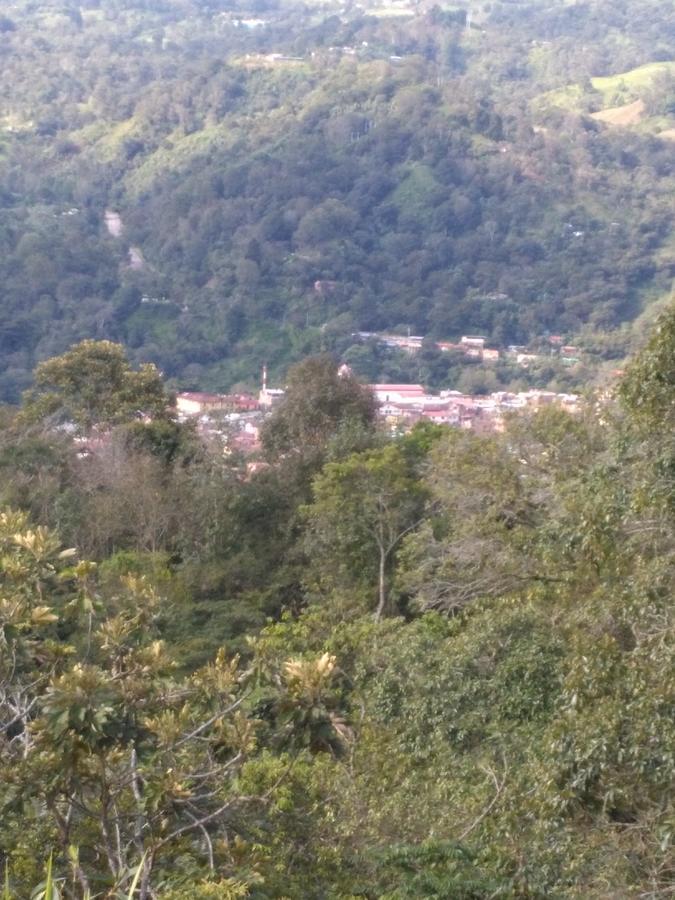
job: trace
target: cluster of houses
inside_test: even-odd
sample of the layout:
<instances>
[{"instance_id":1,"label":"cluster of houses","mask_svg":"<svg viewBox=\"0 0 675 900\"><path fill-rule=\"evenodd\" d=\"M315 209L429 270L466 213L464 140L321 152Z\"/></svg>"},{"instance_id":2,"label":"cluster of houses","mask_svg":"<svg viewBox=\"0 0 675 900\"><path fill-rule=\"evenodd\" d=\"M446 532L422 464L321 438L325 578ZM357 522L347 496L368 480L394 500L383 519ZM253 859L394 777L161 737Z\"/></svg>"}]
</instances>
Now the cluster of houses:
<instances>
[{"instance_id":1,"label":"cluster of houses","mask_svg":"<svg viewBox=\"0 0 675 900\"><path fill-rule=\"evenodd\" d=\"M486 346L487 341L486 337L465 335L461 337L460 341L456 343L445 341L433 342L436 348L444 352L455 351L470 359L488 363L497 363L502 357L524 368L541 359L543 355L532 351L525 346L510 345L505 352ZM401 335L367 332L355 332L352 337L362 341L372 340L385 346L412 354L417 353L422 347L426 337L417 335ZM573 365L579 362L579 350L576 346L566 345L563 336L554 335L547 338L547 342L550 348L550 355L558 355L563 365Z\"/></svg>"},{"instance_id":2,"label":"cluster of houses","mask_svg":"<svg viewBox=\"0 0 675 900\"><path fill-rule=\"evenodd\" d=\"M458 344L445 341L434 342L435 347L444 352L458 351L468 358L489 362L495 362L499 360L500 354L499 350L485 347L486 338L477 336L463 336ZM351 336L363 341L372 340L385 346L412 354L418 352L422 347L425 337L417 335L410 335L404 336L392 334L364 332L356 332Z\"/></svg>"},{"instance_id":3,"label":"cluster of houses","mask_svg":"<svg viewBox=\"0 0 675 900\"><path fill-rule=\"evenodd\" d=\"M195 421L198 434L206 441L225 447L228 452L237 451L247 456L256 453L260 447L259 435L265 406L258 397L246 393L224 394L201 392L181 392L176 395L176 411L179 421Z\"/></svg>"},{"instance_id":4,"label":"cluster of houses","mask_svg":"<svg viewBox=\"0 0 675 900\"><path fill-rule=\"evenodd\" d=\"M176 396L176 411L179 421L195 420L198 432L204 439L224 445L228 452L236 451L248 456L257 452L260 448L260 428L265 417L269 412L283 397L285 392L281 389L268 387L266 366L263 370L262 386L257 396L246 393L223 394L202 392L179 392Z\"/></svg>"},{"instance_id":5,"label":"cluster of houses","mask_svg":"<svg viewBox=\"0 0 675 900\"><path fill-rule=\"evenodd\" d=\"M534 389L517 393L500 391L484 396L473 396L450 390L430 395L421 384L374 384L369 386L378 402L379 415L385 426L395 433L405 432L423 420L486 433L503 431L505 416L510 412L526 409L536 409L549 405L556 405L570 412L578 412L581 399L576 395ZM243 393L223 394L196 392L179 392L176 397L176 409L179 420L195 420L202 438L224 445L229 453L235 451L248 456L260 450L260 430L265 417L273 407L283 399L284 390L267 387L267 376L264 370L262 387L257 396Z\"/></svg>"},{"instance_id":6,"label":"cluster of houses","mask_svg":"<svg viewBox=\"0 0 675 900\"><path fill-rule=\"evenodd\" d=\"M563 336L559 335L552 335L547 338L552 354L557 354L563 364L569 366L577 364L580 360L580 351L577 346L566 344Z\"/></svg>"},{"instance_id":7,"label":"cluster of houses","mask_svg":"<svg viewBox=\"0 0 675 900\"><path fill-rule=\"evenodd\" d=\"M379 413L384 422L394 431L405 431L421 419L486 433L503 431L506 414L517 410L536 409L550 405L556 405L572 413L578 412L580 407L580 397L574 394L564 394L535 389L521 392L498 391L485 396L472 396L449 390L433 395L428 394L420 384L377 384L371 386L379 405Z\"/></svg>"}]
</instances>

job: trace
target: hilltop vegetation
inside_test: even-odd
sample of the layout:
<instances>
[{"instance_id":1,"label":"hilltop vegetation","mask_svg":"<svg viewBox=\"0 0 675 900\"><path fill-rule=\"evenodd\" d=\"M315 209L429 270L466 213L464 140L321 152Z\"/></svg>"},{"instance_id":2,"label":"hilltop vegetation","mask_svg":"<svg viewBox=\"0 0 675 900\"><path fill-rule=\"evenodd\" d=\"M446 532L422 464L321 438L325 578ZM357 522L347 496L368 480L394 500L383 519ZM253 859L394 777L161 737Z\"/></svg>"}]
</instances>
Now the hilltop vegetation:
<instances>
[{"instance_id":1,"label":"hilltop vegetation","mask_svg":"<svg viewBox=\"0 0 675 900\"><path fill-rule=\"evenodd\" d=\"M392 441L375 426L372 397L327 356L308 359L291 371L286 399L266 422L263 442L267 465L254 473L208 449L167 413L155 370L134 371L115 344L88 342L42 365L20 415L6 415L0 433L0 585L0 860L6 868L6 897L26 897L42 880L46 860L64 897L253 898L389 898L564 898L667 897L674 887L673 822L675 692L673 646L673 444L675 313L670 311L627 372L617 397L576 417L552 407L508 421L505 433L489 437L428 424ZM138 410L165 410L155 421L139 421ZM63 417L75 417L74 437L57 426Z\"/></svg>"},{"instance_id":2,"label":"hilltop vegetation","mask_svg":"<svg viewBox=\"0 0 675 900\"><path fill-rule=\"evenodd\" d=\"M428 5L359 7L229 3L120 0L109 4L18 0L0 21L3 85L0 89L1 395L15 401L36 363L85 337L122 340L136 360L152 361L183 387L224 388L252 378L265 358L275 373L312 350L351 351L357 369L376 369L382 362L352 347L352 331L400 328L440 338L483 332L494 344L523 343L550 332L577 335L598 358L621 358L633 340L628 324L671 289L673 247L670 199L673 188L672 143L648 133L672 128L672 11L668 2L496 3L477 9ZM650 126L614 131L590 115L625 101L643 101ZM114 237L103 223L106 209L120 213L122 232ZM439 379L451 387L457 372L440 369Z\"/></svg>"},{"instance_id":3,"label":"hilltop vegetation","mask_svg":"<svg viewBox=\"0 0 675 900\"><path fill-rule=\"evenodd\" d=\"M624 126L639 126L638 133L655 135L664 140L672 140L675 133L675 61L661 61L643 65L629 71L610 76L592 78L584 84L579 84L545 94L539 101L544 107L552 105L581 112L590 112L591 118L611 125Z\"/></svg>"}]
</instances>

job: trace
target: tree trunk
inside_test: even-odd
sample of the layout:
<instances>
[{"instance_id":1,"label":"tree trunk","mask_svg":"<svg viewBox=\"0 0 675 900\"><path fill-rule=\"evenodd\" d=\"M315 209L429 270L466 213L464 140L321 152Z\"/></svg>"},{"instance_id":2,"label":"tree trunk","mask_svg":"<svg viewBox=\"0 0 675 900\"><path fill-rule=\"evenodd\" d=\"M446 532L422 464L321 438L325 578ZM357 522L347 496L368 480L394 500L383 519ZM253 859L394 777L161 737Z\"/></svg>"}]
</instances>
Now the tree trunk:
<instances>
[{"instance_id":1,"label":"tree trunk","mask_svg":"<svg viewBox=\"0 0 675 900\"><path fill-rule=\"evenodd\" d=\"M385 575L387 555L384 546L380 546L379 572L378 585L378 604L375 615L375 621L379 621L383 614L386 602L386 575Z\"/></svg>"},{"instance_id":2,"label":"tree trunk","mask_svg":"<svg viewBox=\"0 0 675 900\"><path fill-rule=\"evenodd\" d=\"M148 896L151 894L150 883L150 878L154 862L154 852L148 852L147 856L145 856L141 863L143 867L139 889L139 900L148 900Z\"/></svg>"}]
</instances>

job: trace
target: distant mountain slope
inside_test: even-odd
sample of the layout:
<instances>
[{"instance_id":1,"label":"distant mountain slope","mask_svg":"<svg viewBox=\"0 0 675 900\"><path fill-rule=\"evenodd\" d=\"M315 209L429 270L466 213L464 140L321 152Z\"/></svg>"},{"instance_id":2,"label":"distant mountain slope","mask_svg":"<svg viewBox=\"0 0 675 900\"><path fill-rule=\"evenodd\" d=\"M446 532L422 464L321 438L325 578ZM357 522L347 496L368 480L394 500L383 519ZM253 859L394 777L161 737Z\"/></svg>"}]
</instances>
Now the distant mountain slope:
<instances>
[{"instance_id":1,"label":"distant mountain slope","mask_svg":"<svg viewBox=\"0 0 675 900\"><path fill-rule=\"evenodd\" d=\"M634 319L651 299L669 292L674 264L671 203L674 168L672 144L639 128L611 130L593 113L641 100L666 134L671 124L671 68L663 56L674 18L669 3L595 2L571 8L562 2L499 4L477 16L469 6L374 6L368 13L337 7L282 6L269 0L247 7L195 2L29 3L21 1L0 22L3 86L0 90L0 393L10 399L26 384L34 362L85 336L122 339L138 358L152 358L184 385L221 387L252 378L263 358L277 367L317 347L348 348L352 331L407 327L440 338L477 330L497 344L525 342L548 332L605 332ZM105 210L120 215L121 233L106 228Z\"/></svg>"}]
</instances>

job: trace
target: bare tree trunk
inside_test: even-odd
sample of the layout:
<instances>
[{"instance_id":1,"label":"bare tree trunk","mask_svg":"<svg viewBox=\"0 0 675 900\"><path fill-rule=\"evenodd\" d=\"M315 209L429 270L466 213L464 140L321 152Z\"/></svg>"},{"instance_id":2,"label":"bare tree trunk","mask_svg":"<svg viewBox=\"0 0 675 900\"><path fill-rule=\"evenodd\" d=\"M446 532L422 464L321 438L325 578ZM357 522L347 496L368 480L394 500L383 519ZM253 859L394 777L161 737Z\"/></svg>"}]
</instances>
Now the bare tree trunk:
<instances>
[{"instance_id":1,"label":"bare tree trunk","mask_svg":"<svg viewBox=\"0 0 675 900\"><path fill-rule=\"evenodd\" d=\"M378 582L378 596L379 594L378 605L375 614L375 621L379 621L383 614L386 602L386 564L387 554L384 546L380 545L379 573Z\"/></svg>"},{"instance_id":2,"label":"bare tree trunk","mask_svg":"<svg viewBox=\"0 0 675 900\"><path fill-rule=\"evenodd\" d=\"M136 805L135 825L134 834L134 841L139 852L143 853L143 843L144 831L147 821L143 811L143 802L138 773L137 762L137 752L135 746L132 746L130 760L131 785Z\"/></svg>"},{"instance_id":3,"label":"bare tree trunk","mask_svg":"<svg viewBox=\"0 0 675 900\"><path fill-rule=\"evenodd\" d=\"M60 833L62 851L65 857L69 856L68 850L70 843L70 824L73 807L72 797L68 805L68 811L66 815L62 815L55 801L47 800L47 807L54 817ZM87 878L79 862L79 852L75 850L75 855L70 857L74 875L79 882L85 897L90 894L90 886Z\"/></svg>"},{"instance_id":4,"label":"bare tree trunk","mask_svg":"<svg viewBox=\"0 0 675 900\"><path fill-rule=\"evenodd\" d=\"M111 805L111 799L104 759L102 755L99 755L99 760L101 780L100 799L101 806L100 815L100 821L101 833L110 870L116 881L124 867L118 849L118 855L115 854L115 846L113 842L112 827L109 817Z\"/></svg>"},{"instance_id":5,"label":"bare tree trunk","mask_svg":"<svg viewBox=\"0 0 675 900\"><path fill-rule=\"evenodd\" d=\"M142 863L143 867L142 871L141 880L139 887L139 900L146 900L151 893L150 882L150 878L154 862L154 851L152 852L148 852Z\"/></svg>"}]
</instances>

